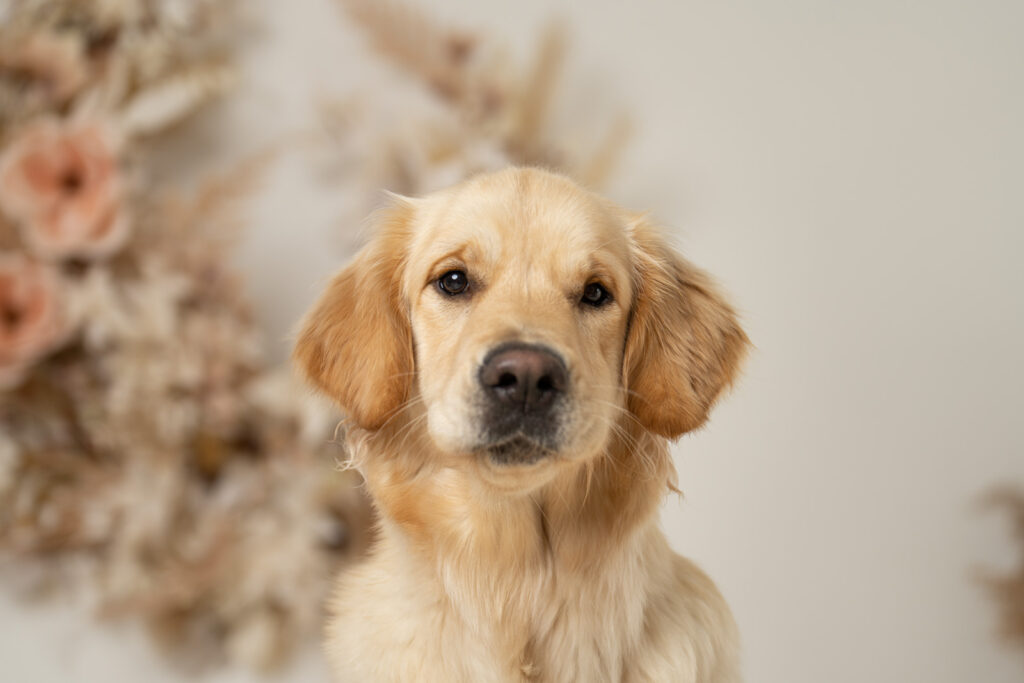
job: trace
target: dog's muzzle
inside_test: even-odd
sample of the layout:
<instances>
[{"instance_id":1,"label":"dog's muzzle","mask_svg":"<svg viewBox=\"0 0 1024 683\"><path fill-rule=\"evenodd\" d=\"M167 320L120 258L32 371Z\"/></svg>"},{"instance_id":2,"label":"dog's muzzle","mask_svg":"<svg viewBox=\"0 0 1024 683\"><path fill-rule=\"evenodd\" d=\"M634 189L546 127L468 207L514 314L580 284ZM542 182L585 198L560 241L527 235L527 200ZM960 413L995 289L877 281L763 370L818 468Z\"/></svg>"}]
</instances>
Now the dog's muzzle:
<instances>
[{"instance_id":1,"label":"dog's muzzle","mask_svg":"<svg viewBox=\"0 0 1024 683\"><path fill-rule=\"evenodd\" d=\"M483 398L483 426L488 452L495 461L506 463L532 462L544 456L557 446L560 424L561 407L565 400L569 382L568 370L562 358L552 350L544 346L519 342L510 342L498 346L488 353L480 367L478 378Z\"/></svg>"}]
</instances>

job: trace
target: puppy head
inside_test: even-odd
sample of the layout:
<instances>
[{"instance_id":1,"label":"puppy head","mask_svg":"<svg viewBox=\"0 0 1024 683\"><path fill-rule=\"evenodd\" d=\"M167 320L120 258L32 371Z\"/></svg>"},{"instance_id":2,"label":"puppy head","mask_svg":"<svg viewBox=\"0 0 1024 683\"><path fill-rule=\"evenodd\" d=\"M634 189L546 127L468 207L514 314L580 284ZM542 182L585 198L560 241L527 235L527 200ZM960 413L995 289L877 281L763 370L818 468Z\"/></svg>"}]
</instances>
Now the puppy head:
<instances>
[{"instance_id":1,"label":"puppy head","mask_svg":"<svg viewBox=\"0 0 1024 683\"><path fill-rule=\"evenodd\" d=\"M374 240L334 279L303 325L294 357L313 382L336 400L357 426L372 431L397 421L414 430L421 423L438 454L476 470L488 482L520 491L549 480L560 467L598 456L627 422L672 439L701 425L719 394L733 378L748 341L729 309L704 274L672 252L651 226L557 175L533 169L513 169L482 176L419 200L401 200L380 215Z\"/></svg>"}]
</instances>

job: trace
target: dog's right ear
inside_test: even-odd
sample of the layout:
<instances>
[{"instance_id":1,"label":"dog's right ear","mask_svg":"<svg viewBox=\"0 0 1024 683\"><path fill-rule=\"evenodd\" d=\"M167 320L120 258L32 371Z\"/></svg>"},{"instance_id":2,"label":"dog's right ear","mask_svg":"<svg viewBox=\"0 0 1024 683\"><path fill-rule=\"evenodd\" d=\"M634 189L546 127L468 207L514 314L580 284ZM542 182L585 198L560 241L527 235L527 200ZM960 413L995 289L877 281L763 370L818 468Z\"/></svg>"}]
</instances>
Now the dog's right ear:
<instances>
[{"instance_id":1,"label":"dog's right ear","mask_svg":"<svg viewBox=\"0 0 1024 683\"><path fill-rule=\"evenodd\" d=\"M414 360L411 327L400 290L400 280L405 264L414 207L410 200L398 197L395 204L378 212L372 219L375 234L350 265L334 276L321 298L304 319L293 352L293 359L309 380L334 400L357 426L371 430L379 428L408 400L413 382Z\"/></svg>"}]
</instances>

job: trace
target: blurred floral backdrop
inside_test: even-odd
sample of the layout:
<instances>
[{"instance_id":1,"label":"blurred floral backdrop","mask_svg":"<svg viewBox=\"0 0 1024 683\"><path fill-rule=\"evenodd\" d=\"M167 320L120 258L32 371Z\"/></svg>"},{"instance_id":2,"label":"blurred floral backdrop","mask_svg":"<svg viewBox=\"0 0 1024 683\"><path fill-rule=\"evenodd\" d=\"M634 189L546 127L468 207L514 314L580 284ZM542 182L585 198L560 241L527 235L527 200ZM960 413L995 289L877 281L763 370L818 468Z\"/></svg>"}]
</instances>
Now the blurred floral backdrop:
<instances>
[{"instance_id":1,"label":"blurred floral backdrop","mask_svg":"<svg viewBox=\"0 0 1024 683\"><path fill-rule=\"evenodd\" d=\"M293 641L316 629L330 576L343 557L359 550L369 515L351 477L333 474L328 441L335 419L330 409L290 386L289 373L268 367L261 354L261 339L226 256L241 225L236 208L258 177L259 160L203 184L188 197L153 183L149 173L151 144L231 86L234 7L226 2L97 1L39 2L25 0L10 6L0 36L0 537L6 571L32 592L71 591L87 594L100 615L141 617L159 641L192 665L229 659L260 667L277 663Z\"/></svg>"},{"instance_id":2,"label":"blurred floral backdrop","mask_svg":"<svg viewBox=\"0 0 1024 683\"><path fill-rule=\"evenodd\" d=\"M190 667L232 662L260 669L280 664L295 643L316 638L330 581L346 561L359 555L372 532L372 514L336 442L337 414L295 384L287 368L272 367L230 257L244 223L243 204L275 147L184 194L175 183L154 180L155 148L163 137L188 134L188 122L215 98L232 96L237 29L251 20L237 3L207 0L15 0L0 25L0 566L6 588L39 597L72 593L86 597L99 616L141 619L166 652ZM361 28L368 50L407 75L405 97L432 100L415 115L363 93L323 101L314 144L333 181L356 189L352 215L362 215L381 199L381 188L412 195L447 185L477 171L521 162L559 168L594 186L607 177L628 135L623 117L590 149L566 149L546 124L566 41L557 25L539 37L533 61L514 64L501 45L476 33L442 26L418 8L390 2L348 0L338 15Z\"/></svg>"}]
</instances>

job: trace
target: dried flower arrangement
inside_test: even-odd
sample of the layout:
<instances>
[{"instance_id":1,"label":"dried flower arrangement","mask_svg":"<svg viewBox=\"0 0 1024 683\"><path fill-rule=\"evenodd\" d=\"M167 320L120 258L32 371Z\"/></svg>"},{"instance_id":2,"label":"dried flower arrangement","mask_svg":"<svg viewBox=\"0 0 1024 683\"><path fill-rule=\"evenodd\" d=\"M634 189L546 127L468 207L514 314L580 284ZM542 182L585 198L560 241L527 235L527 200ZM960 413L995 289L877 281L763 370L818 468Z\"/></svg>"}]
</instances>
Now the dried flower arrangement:
<instances>
[{"instance_id":1,"label":"dried flower arrangement","mask_svg":"<svg viewBox=\"0 0 1024 683\"><path fill-rule=\"evenodd\" d=\"M137 615L191 663L228 658L261 668L279 659L292 641L316 631L330 577L347 553L357 552L370 516L351 475L332 474L335 452L328 443L335 420L331 410L290 386L289 373L270 368L264 360L257 328L226 257L239 221L234 209L255 177L254 165L200 187L193 197L181 197L147 178L147 151L156 137L190 116L231 83L230 4L222 1L105 0L17 1L7 9L0 31L0 545L9 578L30 578L32 588L71 587L104 615Z\"/></svg>"},{"instance_id":2,"label":"dried flower arrangement","mask_svg":"<svg viewBox=\"0 0 1024 683\"><path fill-rule=\"evenodd\" d=\"M323 104L321 122L329 144L317 148L330 150L335 167L359 171L345 180L361 185L363 195L371 205L382 187L399 194L416 195L451 185L476 172L498 169L513 164L542 166L569 174L585 185L598 188L607 180L628 140L630 128L627 118L620 113L591 149L572 149L562 141L574 136L552 134L548 124L566 52L566 38L560 24L552 24L541 36L530 64L522 69L500 45L471 32L443 27L415 7L396 0L339 0L340 6L365 35L378 54L405 74L410 87L398 94L400 104L358 97ZM413 91L427 98L423 104ZM366 205L355 209L365 215ZM412 118L410 112L423 112Z\"/></svg>"},{"instance_id":3,"label":"dried flower arrangement","mask_svg":"<svg viewBox=\"0 0 1024 683\"><path fill-rule=\"evenodd\" d=\"M1020 551L1019 562L1015 572L1002 576L987 576L983 579L1000 610L1000 634L1008 642L1024 651L1024 492L1008 488L1000 488L990 493L985 501L986 505L1007 511L1011 515L1016 543Z\"/></svg>"},{"instance_id":4,"label":"dried flower arrangement","mask_svg":"<svg viewBox=\"0 0 1024 683\"><path fill-rule=\"evenodd\" d=\"M29 574L35 589L65 589L86 597L103 614L139 617L188 664L227 660L262 669L279 662L295 642L316 637L329 584L338 567L364 547L373 521L353 474L334 467L341 451L329 442L337 415L263 359L258 329L227 257L240 222L235 210L257 172L252 167L201 186L194 196L182 197L146 178L147 146L231 84L231 3L215 0L14 0L0 27L0 553L7 578ZM520 72L476 34L442 29L418 10L387 0L341 0L380 54L411 75L410 86L433 101L420 119L397 121L348 103L325 106L323 119L334 159L360 171L345 178L365 204L352 207L360 215L387 189L415 195L479 171L516 163L545 164L596 185L608 174L627 135L625 122L616 123L594 153L575 156L546 137L544 127L565 45L560 31L547 32L530 69Z\"/></svg>"}]
</instances>

